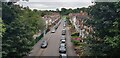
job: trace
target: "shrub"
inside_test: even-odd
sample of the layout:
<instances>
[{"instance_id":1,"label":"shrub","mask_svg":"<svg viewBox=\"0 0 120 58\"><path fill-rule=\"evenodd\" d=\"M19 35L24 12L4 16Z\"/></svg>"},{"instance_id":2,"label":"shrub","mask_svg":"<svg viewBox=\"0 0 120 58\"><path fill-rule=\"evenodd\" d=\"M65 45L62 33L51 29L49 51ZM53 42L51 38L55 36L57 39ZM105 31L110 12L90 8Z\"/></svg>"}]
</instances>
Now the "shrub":
<instances>
[{"instance_id":1,"label":"shrub","mask_svg":"<svg viewBox=\"0 0 120 58\"><path fill-rule=\"evenodd\" d=\"M72 40L73 44L77 46L81 45L80 44L80 41L76 40Z\"/></svg>"},{"instance_id":2,"label":"shrub","mask_svg":"<svg viewBox=\"0 0 120 58\"><path fill-rule=\"evenodd\" d=\"M72 36L79 36L79 34L80 33L76 32L71 35Z\"/></svg>"}]
</instances>

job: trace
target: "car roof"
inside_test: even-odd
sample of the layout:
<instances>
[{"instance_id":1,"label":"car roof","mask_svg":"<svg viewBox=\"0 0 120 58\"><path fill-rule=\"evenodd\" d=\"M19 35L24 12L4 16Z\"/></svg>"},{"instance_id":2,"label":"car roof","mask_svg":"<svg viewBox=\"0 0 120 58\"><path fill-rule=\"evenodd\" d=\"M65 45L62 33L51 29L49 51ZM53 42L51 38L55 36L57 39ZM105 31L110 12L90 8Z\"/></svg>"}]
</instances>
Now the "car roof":
<instances>
[{"instance_id":1,"label":"car roof","mask_svg":"<svg viewBox=\"0 0 120 58\"><path fill-rule=\"evenodd\" d=\"M64 40L66 38L64 37L60 38Z\"/></svg>"},{"instance_id":2,"label":"car roof","mask_svg":"<svg viewBox=\"0 0 120 58\"><path fill-rule=\"evenodd\" d=\"M65 43L61 43L60 46L65 46Z\"/></svg>"},{"instance_id":3,"label":"car roof","mask_svg":"<svg viewBox=\"0 0 120 58\"><path fill-rule=\"evenodd\" d=\"M64 37L65 39L65 36L62 36L62 39Z\"/></svg>"},{"instance_id":4,"label":"car roof","mask_svg":"<svg viewBox=\"0 0 120 58\"><path fill-rule=\"evenodd\" d=\"M65 41L65 39L62 39L62 41Z\"/></svg>"},{"instance_id":5,"label":"car roof","mask_svg":"<svg viewBox=\"0 0 120 58\"><path fill-rule=\"evenodd\" d=\"M63 46L61 46L60 49L65 49L65 47Z\"/></svg>"},{"instance_id":6,"label":"car roof","mask_svg":"<svg viewBox=\"0 0 120 58\"><path fill-rule=\"evenodd\" d=\"M61 56L67 56L67 54L61 54Z\"/></svg>"}]
</instances>

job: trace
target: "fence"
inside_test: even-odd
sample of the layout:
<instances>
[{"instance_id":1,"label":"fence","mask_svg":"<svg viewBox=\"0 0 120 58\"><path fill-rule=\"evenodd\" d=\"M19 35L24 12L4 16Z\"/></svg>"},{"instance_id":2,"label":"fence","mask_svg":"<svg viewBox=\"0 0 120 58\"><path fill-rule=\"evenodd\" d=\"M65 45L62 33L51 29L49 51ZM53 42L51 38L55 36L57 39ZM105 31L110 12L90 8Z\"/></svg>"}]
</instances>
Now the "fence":
<instances>
[{"instance_id":1,"label":"fence","mask_svg":"<svg viewBox=\"0 0 120 58\"><path fill-rule=\"evenodd\" d=\"M44 34L44 32L39 36L35 39L35 41L36 43L43 38ZM49 30L48 28L45 32L45 35Z\"/></svg>"}]
</instances>

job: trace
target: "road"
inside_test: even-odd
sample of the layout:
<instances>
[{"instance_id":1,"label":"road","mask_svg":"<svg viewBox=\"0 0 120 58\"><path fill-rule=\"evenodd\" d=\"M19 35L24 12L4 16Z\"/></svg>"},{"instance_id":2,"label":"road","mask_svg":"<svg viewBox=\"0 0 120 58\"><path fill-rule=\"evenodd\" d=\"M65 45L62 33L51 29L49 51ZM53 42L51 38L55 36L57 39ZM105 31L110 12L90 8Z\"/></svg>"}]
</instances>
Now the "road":
<instances>
[{"instance_id":1,"label":"road","mask_svg":"<svg viewBox=\"0 0 120 58\"><path fill-rule=\"evenodd\" d=\"M64 21L62 19L61 23L57 29L55 33L48 32L43 38L42 40L38 41L38 43L36 43L34 47L33 48L33 49L29 55L30 56L59 56L59 51L60 39L62 35L61 36L62 32L63 26ZM70 56L76 56L75 52L74 51L73 46L71 42L70 36L67 26L66 28L66 36L67 50L67 55ZM47 48L44 49L40 48L41 43L43 40L47 40L48 41L48 45Z\"/></svg>"}]
</instances>

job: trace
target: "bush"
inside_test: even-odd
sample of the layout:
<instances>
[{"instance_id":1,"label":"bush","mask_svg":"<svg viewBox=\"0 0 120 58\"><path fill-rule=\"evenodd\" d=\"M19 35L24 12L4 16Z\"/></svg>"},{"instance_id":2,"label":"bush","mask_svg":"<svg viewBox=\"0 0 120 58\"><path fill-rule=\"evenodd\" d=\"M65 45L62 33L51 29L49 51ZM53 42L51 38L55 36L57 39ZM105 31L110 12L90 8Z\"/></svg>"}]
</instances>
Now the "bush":
<instances>
[{"instance_id":1,"label":"bush","mask_svg":"<svg viewBox=\"0 0 120 58\"><path fill-rule=\"evenodd\" d=\"M70 36L73 38L78 38L80 36Z\"/></svg>"},{"instance_id":2,"label":"bush","mask_svg":"<svg viewBox=\"0 0 120 58\"><path fill-rule=\"evenodd\" d=\"M80 33L76 32L71 35L72 36L79 36L79 34Z\"/></svg>"},{"instance_id":3,"label":"bush","mask_svg":"<svg viewBox=\"0 0 120 58\"><path fill-rule=\"evenodd\" d=\"M76 40L72 40L73 44L77 46L81 45L80 44L80 41Z\"/></svg>"}]
</instances>

